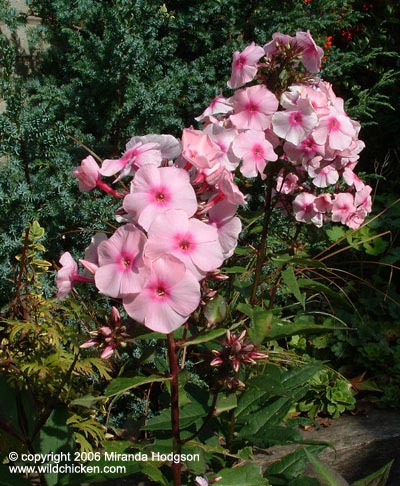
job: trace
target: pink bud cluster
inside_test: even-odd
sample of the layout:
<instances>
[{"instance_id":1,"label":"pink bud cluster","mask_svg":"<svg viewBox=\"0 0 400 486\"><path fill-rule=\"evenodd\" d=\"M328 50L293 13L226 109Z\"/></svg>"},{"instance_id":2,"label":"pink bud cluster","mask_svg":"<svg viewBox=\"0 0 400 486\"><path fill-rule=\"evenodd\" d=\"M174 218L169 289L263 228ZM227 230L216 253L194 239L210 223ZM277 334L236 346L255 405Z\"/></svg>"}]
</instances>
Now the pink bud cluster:
<instances>
[{"instance_id":1,"label":"pink bud cluster","mask_svg":"<svg viewBox=\"0 0 400 486\"><path fill-rule=\"evenodd\" d=\"M129 336L125 331L125 327L121 323L120 312L114 307L112 307L111 314L108 325L100 327L97 331L91 332L91 339L81 345L80 348L101 347L102 349L101 358L106 359L110 358L119 348L124 347Z\"/></svg>"},{"instance_id":2,"label":"pink bud cluster","mask_svg":"<svg viewBox=\"0 0 400 486\"><path fill-rule=\"evenodd\" d=\"M214 169L213 162L209 162L210 154L206 135L193 130L186 130L182 138L183 152L179 140L169 135L149 135L142 137L135 137L128 143L126 151L119 160L105 159L100 168L92 156L88 156L73 173L78 179L81 190L87 191L97 188L122 199L122 206L117 212L117 220L121 224L110 237L101 232L95 235L81 262L85 274L79 274L78 266L69 253L65 253L60 260L62 266L56 277L59 298L65 297L77 282L92 282L102 294L121 301L129 316L156 332L169 333L181 326L196 309L202 297L200 283L208 277L215 278L221 265L234 251L241 228L241 222L236 215L237 205L245 202L243 195L233 181L232 174L221 166ZM113 183L130 178L130 189L118 192L103 181L103 177L117 176ZM103 338L111 340L105 349L108 358L113 335L104 329L86 345L94 345ZM191 140L196 140L196 152L187 148Z\"/></svg>"},{"instance_id":3,"label":"pink bud cluster","mask_svg":"<svg viewBox=\"0 0 400 486\"><path fill-rule=\"evenodd\" d=\"M254 365L258 361L267 359L268 355L257 350L256 346L251 343L246 337L246 331L244 331L239 335L232 333L228 330L225 337L222 342L222 350L213 350L214 357L210 364L216 367L222 367L227 370L232 370L236 373L238 373L241 365Z\"/></svg>"},{"instance_id":4,"label":"pink bud cluster","mask_svg":"<svg viewBox=\"0 0 400 486\"><path fill-rule=\"evenodd\" d=\"M278 33L273 35L273 40L262 47L253 43L242 51L234 53L231 77L227 86L236 90L230 98L218 95L197 119L205 124L202 132L197 131L197 137L204 140L203 146L207 145L206 157L208 164L201 160L202 172L219 171L221 166L228 170L239 169L243 176L249 178L259 175L264 179L267 166L271 163L278 163L280 170L276 179L275 194L277 204L288 214L293 214L297 221L314 223L318 228L326 221L339 222L357 230L371 210L371 187L363 183L354 172L359 156L364 144L358 137L360 125L345 113L343 99L337 97L329 83L300 71L295 83L289 85L282 93L277 86L274 93L269 88L271 79L278 79L283 72L293 72L300 62L307 71L314 73L320 69L323 50L316 45L309 32L297 32L296 36L292 37ZM189 149L196 153L196 143L191 143Z\"/></svg>"}]
</instances>

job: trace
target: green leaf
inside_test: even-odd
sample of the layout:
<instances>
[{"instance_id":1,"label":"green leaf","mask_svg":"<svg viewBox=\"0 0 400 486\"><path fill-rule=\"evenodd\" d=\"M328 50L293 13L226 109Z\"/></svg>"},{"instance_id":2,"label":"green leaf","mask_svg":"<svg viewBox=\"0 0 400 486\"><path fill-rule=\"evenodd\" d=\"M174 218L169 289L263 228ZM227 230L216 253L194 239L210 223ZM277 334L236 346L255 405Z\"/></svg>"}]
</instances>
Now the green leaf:
<instances>
[{"instance_id":1,"label":"green leaf","mask_svg":"<svg viewBox=\"0 0 400 486\"><path fill-rule=\"evenodd\" d=\"M343 326L336 326L318 325L313 322L307 323L295 323L291 322L281 319L272 319L272 326L266 338L269 340L274 340L281 339L285 337L289 337L295 335L307 335L318 334L340 330L347 329Z\"/></svg>"},{"instance_id":2,"label":"green leaf","mask_svg":"<svg viewBox=\"0 0 400 486\"><path fill-rule=\"evenodd\" d=\"M54 453L71 453L75 448L75 442L72 428L66 424L69 415L68 410L61 406L53 411L40 431L38 438L39 446L39 450L41 454ZM57 473L53 473L45 475L47 486L53 486L59 484L60 475Z\"/></svg>"},{"instance_id":3,"label":"green leaf","mask_svg":"<svg viewBox=\"0 0 400 486\"><path fill-rule=\"evenodd\" d=\"M236 486L240 485L247 486L269 486L269 481L262 476L261 469L260 467L254 464L245 464L247 465L220 470L216 475L220 478L218 482L218 486Z\"/></svg>"},{"instance_id":4,"label":"green leaf","mask_svg":"<svg viewBox=\"0 0 400 486\"><path fill-rule=\"evenodd\" d=\"M301 389L292 392L291 397L282 397L277 399L267 406L265 406L260 410L251 414L248 419L246 424L242 428L239 433L240 436L245 437L252 437L261 431L265 426L278 425L288 413L294 403L304 396L308 389Z\"/></svg>"},{"instance_id":5,"label":"green leaf","mask_svg":"<svg viewBox=\"0 0 400 486\"><path fill-rule=\"evenodd\" d=\"M226 274L241 274L249 271L248 270L246 267L238 266L233 266L231 267L226 267L222 268L222 272Z\"/></svg>"},{"instance_id":6,"label":"green leaf","mask_svg":"<svg viewBox=\"0 0 400 486\"><path fill-rule=\"evenodd\" d=\"M219 395L218 400L216 405L216 409L215 414L218 415L222 413L236 408L237 406L237 398L235 394L231 393L232 394L224 395Z\"/></svg>"},{"instance_id":7,"label":"green leaf","mask_svg":"<svg viewBox=\"0 0 400 486\"><path fill-rule=\"evenodd\" d=\"M383 467L377 471L358 481L354 482L352 486L385 486L387 482L390 472L392 466L395 460L393 460L387 464Z\"/></svg>"},{"instance_id":8,"label":"green leaf","mask_svg":"<svg viewBox=\"0 0 400 486\"><path fill-rule=\"evenodd\" d=\"M207 319L208 323L213 325L223 321L225 318L227 310L226 300L220 295L216 295L212 300L210 300L207 304L204 309L204 315Z\"/></svg>"},{"instance_id":9,"label":"green leaf","mask_svg":"<svg viewBox=\"0 0 400 486\"><path fill-rule=\"evenodd\" d=\"M21 475L16 473L10 473L8 464L0 464L0 486L29 486L32 484L30 480L26 479Z\"/></svg>"},{"instance_id":10,"label":"green leaf","mask_svg":"<svg viewBox=\"0 0 400 486\"><path fill-rule=\"evenodd\" d=\"M317 478L324 482L325 486L350 486L348 482L338 473L328 465L323 463L315 456L309 451L305 449L305 453L312 466Z\"/></svg>"},{"instance_id":11,"label":"green leaf","mask_svg":"<svg viewBox=\"0 0 400 486\"><path fill-rule=\"evenodd\" d=\"M309 477L300 477L302 478L298 478L291 480L288 484L287 482L287 486L320 486L320 482L317 479Z\"/></svg>"},{"instance_id":12,"label":"green leaf","mask_svg":"<svg viewBox=\"0 0 400 486\"><path fill-rule=\"evenodd\" d=\"M295 276L293 267L289 266L287 269L282 272L282 278L290 293L292 293L301 304L304 310L305 306L305 295L301 293L297 280Z\"/></svg>"},{"instance_id":13,"label":"green leaf","mask_svg":"<svg viewBox=\"0 0 400 486\"><path fill-rule=\"evenodd\" d=\"M98 401L104 400L105 397L101 396L96 397L89 394L88 394L74 400L69 404L71 405L80 406L86 408L92 409Z\"/></svg>"},{"instance_id":14,"label":"green leaf","mask_svg":"<svg viewBox=\"0 0 400 486\"><path fill-rule=\"evenodd\" d=\"M248 413L251 408L259 401L263 399L264 401L273 396L283 396L285 393L285 389L282 385L281 382L276 379L272 378L265 374L266 375L261 375L249 380L247 388L240 397L235 414L237 417L244 413Z\"/></svg>"},{"instance_id":15,"label":"green leaf","mask_svg":"<svg viewBox=\"0 0 400 486\"><path fill-rule=\"evenodd\" d=\"M150 375L148 376L126 377L122 377L114 379L107 387L105 391L105 397L110 397L118 394L123 393L131 389L142 385L151 383L156 382L164 382L169 380L169 377L163 377L156 375Z\"/></svg>"},{"instance_id":16,"label":"green leaf","mask_svg":"<svg viewBox=\"0 0 400 486\"><path fill-rule=\"evenodd\" d=\"M44 228L41 227L38 221L33 221L33 222L29 229L29 235L31 240L34 240L42 238L44 236L45 232Z\"/></svg>"},{"instance_id":17,"label":"green leaf","mask_svg":"<svg viewBox=\"0 0 400 486\"><path fill-rule=\"evenodd\" d=\"M205 414L204 408L197 403L189 403L180 409L180 425L181 429L188 427L197 421L202 419ZM171 417L171 412L169 408L161 411L160 414L149 419L146 425L142 427L142 430L172 430Z\"/></svg>"},{"instance_id":18,"label":"green leaf","mask_svg":"<svg viewBox=\"0 0 400 486\"><path fill-rule=\"evenodd\" d=\"M282 380L282 384L286 389L290 389L304 385L310 379L319 371L321 371L322 363L316 360L315 362L305 365L300 366L292 369L283 375Z\"/></svg>"},{"instance_id":19,"label":"green leaf","mask_svg":"<svg viewBox=\"0 0 400 486\"><path fill-rule=\"evenodd\" d=\"M208 331L204 334L202 334L188 341L187 341L180 346L185 347L192 345L195 345L208 342L213 340L226 334L226 329L216 329Z\"/></svg>"},{"instance_id":20,"label":"green leaf","mask_svg":"<svg viewBox=\"0 0 400 486\"><path fill-rule=\"evenodd\" d=\"M268 475L283 475L286 477L294 477L298 476L304 472L307 462L307 458L305 454L305 450L311 451L316 454L321 452L326 448L322 444L321 446L313 446L306 448L300 448L293 452L285 456L280 460L273 463L268 469Z\"/></svg>"},{"instance_id":21,"label":"green leaf","mask_svg":"<svg viewBox=\"0 0 400 486\"><path fill-rule=\"evenodd\" d=\"M248 329L248 334L250 339L255 346L260 345L263 341L265 337L269 334L272 326L273 312L272 310L264 310L254 309L253 311L252 322L253 326Z\"/></svg>"},{"instance_id":22,"label":"green leaf","mask_svg":"<svg viewBox=\"0 0 400 486\"><path fill-rule=\"evenodd\" d=\"M345 230L341 227L337 226L333 226L332 228L326 230L326 233L329 239L333 242L334 242L344 237L345 236L347 231Z\"/></svg>"}]
</instances>

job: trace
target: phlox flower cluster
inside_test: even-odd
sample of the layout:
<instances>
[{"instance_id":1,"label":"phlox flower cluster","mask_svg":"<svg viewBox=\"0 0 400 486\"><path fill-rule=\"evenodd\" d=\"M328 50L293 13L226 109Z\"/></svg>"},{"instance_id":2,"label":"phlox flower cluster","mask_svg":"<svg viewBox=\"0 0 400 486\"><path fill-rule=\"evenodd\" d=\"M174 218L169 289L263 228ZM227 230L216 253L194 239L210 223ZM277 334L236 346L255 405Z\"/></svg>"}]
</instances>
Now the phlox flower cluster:
<instances>
[{"instance_id":1,"label":"phlox flower cluster","mask_svg":"<svg viewBox=\"0 0 400 486\"><path fill-rule=\"evenodd\" d=\"M184 128L180 141L169 135L134 136L127 144L125 153L119 159L105 159L100 166L90 154L74 171L82 191L101 190L119 199L121 204L116 216L119 225L112 235L97 233L80 264L85 268L82 274L69 252L60 258L61 267L56 279L60 299L68 294L77 282L92 282L101 294L120 300L129 316L155 331L170 333L186 322L209 290L205 280L209 278L225 278L218 271L224 261L233 254L242 225L236 214L237 206L246 204L245 196L235 182L235 177L266 179L268 173L273 176L275 205L300 222L310 222L319 227L326 221L339 222L357 230L371 210L371 188L358 178L354 171L364 144L358 137L360 125L346 114L343 99L335 95L331 85L316 76L320 69L323 53L307 30L292 36L275 33L267 44L260 46L253 43L233 56L231 76L227 84L232 96L217 95L202 114L195 119L201 123L202 129ZM106 355L110 354L121 326L115 326L112 335L107 331L90 345L106 340ZM240 360L232 364L237 368Z\"/></svg>"},{"instance_id":2,"label":"phlox flower cluster","mask_svg":"<svg viewBox=\"0 0 400 486\"><path fill-rule=\"evenodd\" d=\"M119 160L105 159L100 166L92 156L88 156L73 173L78 178L81 191L88 191L98 188L120 199L122 204L117 213L117 220L120 224L112 235L97 233L80 262L84 270L81 274L78 265L67 251L60 259L61 267L56 278L59 299L66 296L77 282L92 282L101 294L121 301L127 314L154 331L169 333L181 326L196 309L203 297L201 289L208 289L203 280L209 278L223 278L218 269L234 251L241 228L240 220L236 215L237 205L245 202L244 196L234 182L232 174L217 161L224 156L222 150L216 150L206 134L189 129L183 136L183 142L196 140L192 150L182 151L181 142L169 135L150 135L134 138L128 143L126 151ZM122 326L103 327L84 347L103 345L105 358L109 357L121 341ZM118 191L104 181L103 177L115 177L112 185L124 179L124 188L129 180L129 190Z\"/></svg>"},{"instance_id":3,"label":"phlox flower cluster","mask_svg":"<svg viewBox=\"0 0 400 486\"><path fill-rule=\"evenodd\" d=\"M203 139L203 147L207 147L206 158L208 165L203 161L198 162L205 177L210 177L210 172L238 169L244 177L251 178L260 175L264 180L269 169L275 172L275 202L286 214L293 215L297 221L314 223L318 228L326 221L339 222L357 230L371 210L371 188L358 178L354 171L364 144L358 137L361 125L349 117L345 111L343 99L335 95L331 85L314 75L320 70L324 50L316 45L309 32L297 32L293 37L275 32L271 41L261 47L253 43L241 52L234 52L231 77L227 84L235 91L231 97L217 96L197 119L203 123L203 130L196 132L197 140ZM184 145L183 150L196 152L195 143L187 141ZM276 85L276 79L291 79L292 83L282 88L282 83ZM224 155L208 156L218 151L218 146Z\"/></svg>"}]
</instances>

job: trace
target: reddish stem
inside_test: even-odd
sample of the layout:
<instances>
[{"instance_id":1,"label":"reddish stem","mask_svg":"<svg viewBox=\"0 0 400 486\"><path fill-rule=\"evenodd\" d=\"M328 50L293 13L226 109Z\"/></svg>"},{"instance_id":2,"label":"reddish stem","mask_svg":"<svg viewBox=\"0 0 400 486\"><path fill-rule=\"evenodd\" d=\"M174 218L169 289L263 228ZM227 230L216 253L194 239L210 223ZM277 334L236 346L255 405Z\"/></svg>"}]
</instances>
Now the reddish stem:
<instances>
[{"instance_id":1,"label":"reddish stem","mask_svg":"<svg viewBox=\"0 0 400 486\"><path fill-rule=\"evenodd\" d=\"M179 419L179 389L178 372L179 374L178 360L176 350L176 343L172 333L168 334L168 353L171 377L171 417L173 441L173 453L180 456L181 452L181 445ZM181 486L181 463L180 460L176 462L172 462L173 486Z\"/></svg>"},{"instance_id":2,"label":"reddish stem","mask_svg":"<svg viewBox=\"0 0 400 486\"><path fill-rule=\"evenodd\" d=\"M124 198L124 195L113 189L110 186L100 179L98 179L97 182L97 187L107 193L117 198Z\"/></svg>"}]
</instances>

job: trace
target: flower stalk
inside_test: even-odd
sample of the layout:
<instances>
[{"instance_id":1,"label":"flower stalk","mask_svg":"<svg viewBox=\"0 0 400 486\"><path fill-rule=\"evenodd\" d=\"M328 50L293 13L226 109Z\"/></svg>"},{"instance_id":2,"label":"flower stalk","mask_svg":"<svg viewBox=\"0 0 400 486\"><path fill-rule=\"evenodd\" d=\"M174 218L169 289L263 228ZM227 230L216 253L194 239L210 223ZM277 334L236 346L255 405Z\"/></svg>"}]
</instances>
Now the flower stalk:
<instances>
[{"instance_id":1,"label":"flower stalk","mask_svg":"<svg viewBox=\"0 0 400 486\"><path fill-rule=\"evenodd\" d=\"M178 378L179 370L176 348L176 344L173 333L168 333L168 355L170 368L171 384L171 417L172 429L173 451L174 455L176 454L180 455L182 443L180 437L179 405L179 382ZM181 486L181 465L180 461L172 463L173 486Z\"/></svg>"}]
</instances>

